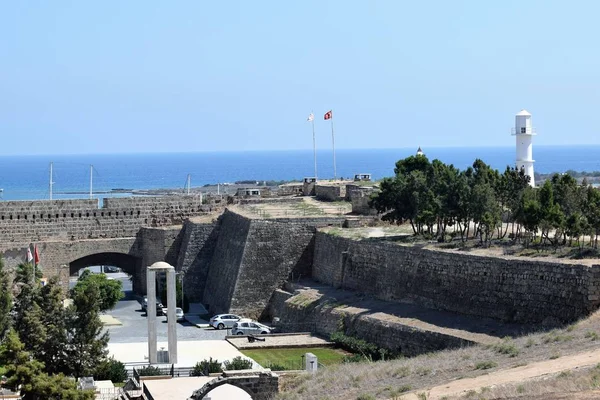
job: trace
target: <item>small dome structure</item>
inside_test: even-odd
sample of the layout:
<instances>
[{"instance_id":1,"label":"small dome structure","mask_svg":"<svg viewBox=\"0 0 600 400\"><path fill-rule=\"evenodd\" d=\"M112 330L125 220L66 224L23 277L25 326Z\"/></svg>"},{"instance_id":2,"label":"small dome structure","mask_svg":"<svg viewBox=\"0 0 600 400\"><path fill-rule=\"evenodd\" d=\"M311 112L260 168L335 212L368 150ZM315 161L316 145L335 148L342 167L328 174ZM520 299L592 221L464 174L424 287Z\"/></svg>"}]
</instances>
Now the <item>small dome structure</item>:
<instances>
[{"instance_id":1,"label":"small dome structure","mask_svg":"<svg viewBox=\"0 0 600 400\"><path fill-rule=\"evenodd\" d=\"M527 110L523 109L518 113L517 112L516 116L531 116L531 115Z\"/></svg>"},{"instance_id":2,"label":"small dome structure","mask_svg":"<svg viewBox=\"0 0 600 400\"><path fill-rule=\"evenodd\" d=\"M174 267L167 263L163 261L159 261L152 264L149 268L154 269L173 269Z\"/></svg>"}]
</instances>

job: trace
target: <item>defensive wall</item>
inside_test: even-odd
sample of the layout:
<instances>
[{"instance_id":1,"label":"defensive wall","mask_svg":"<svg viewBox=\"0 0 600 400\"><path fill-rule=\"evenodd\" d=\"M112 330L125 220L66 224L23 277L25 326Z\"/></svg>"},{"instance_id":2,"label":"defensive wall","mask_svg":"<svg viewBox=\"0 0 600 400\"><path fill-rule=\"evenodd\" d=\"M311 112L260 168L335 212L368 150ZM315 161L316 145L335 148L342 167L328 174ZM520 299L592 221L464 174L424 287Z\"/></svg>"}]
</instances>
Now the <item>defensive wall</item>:
<instances>
[{"instance_id":1,"label":"defensive wall","mask_svg":"<svg viewBox=\"0 0 600 400\"><path fill-rule=\"evenodd\" d=\"M162 196L153 197L105 198L101 208L97 199L61 200L15 201L0 202L0 251L11 243L26 243L49 240L71 240L104 238L135 237L141 227L156 227L182 224L186 218L202 215L221 208L221 203L203 204L201 196Z\"/></svg>"},{"instance_id":2,"label":"defensive wall","mask_svg":"<svg viewBox=\"0 0 600 400\"><path fill-rule=\"evenodd\" d=\"M314 279L331 286L368 293L382 300L395 301L405 300L428 307L522 323L562 323L576 320L596 310L600 304L600 265L589 265L547 262L515 257L490 257L447 251L433 250L376 240L355 240L319 232L316 235L312 275Z\"/></svg>"},{"instance_id":3,"label":"defensive wall","mask_svg":"<svg viewBox=\"0 0 600 400\"><path fill-rule=\"evenodd\" d=\"M467 335L463 335L456 329L445 329L425 324L429 329L413 325L391 315L377 310L370 310L345 304L347 300L334 297L320 295L315 297L306 295L310 290L295 290L286 288L279 289L274 292L269 305L269 317L278 317L277 328L282 332L311 332L324 337L328 337L335 332L342 332L347 335L359 338L391 351L395 355L413 356L445 349L465 347L479 342L475 334L473 339ZM414 315L422 318L422 310Z\"/></svg>"},{"instance_id":4,"label":"defensive wall","mask_svg":"<svg viewBox=\"0 0 600 400\"><path fill-rule=\"evenodd\" d=\"M312 268L312 257L314 249L314 236L318 227L331 226L343 226L344 218L336 217L259 219L251 218L226 210L219 220L219 232L209 266L203 298L211 313L234 312L257 317L264 313L273 292L282 286L287 280L310 276Z\"/></svg>"},{"instance_id":5,"label":"defensive wall","mask_svg":"<svg viewBox=\"0 0 600 400\"><path fill-rule=\"evenodd\" d=\"M37 246L41 259L40 265L45 276L59 276L64 286L68 286L68 276L84 264L91 265L111 264L120 266L134 277L133 285L136 292L145 293L145 266L164 260L176 266L182 238L181 225L185 219L222 209L222 198L211 199L203 204L201 196L163 196L154 197L106 198L100 208L98 199L19 201L0 202L0 252L9 270L25 260L27 248L32 244Z\"/></svg>"}]
</instances>

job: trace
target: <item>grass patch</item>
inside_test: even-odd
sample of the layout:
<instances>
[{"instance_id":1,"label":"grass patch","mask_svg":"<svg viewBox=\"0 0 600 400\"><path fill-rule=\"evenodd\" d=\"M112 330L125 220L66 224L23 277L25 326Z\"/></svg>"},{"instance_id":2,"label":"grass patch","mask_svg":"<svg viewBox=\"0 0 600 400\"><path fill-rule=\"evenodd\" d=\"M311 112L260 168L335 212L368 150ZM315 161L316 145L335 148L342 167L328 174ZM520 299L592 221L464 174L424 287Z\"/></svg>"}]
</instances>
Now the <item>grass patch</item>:
<instances>
[{"instance_id":1,"label":"grass patch","mask_svg":"<svg viewBox=\"0 0 600 400\"><path fill-rule=\"evenodd\" d=\"M316 355L320 364L327 365L340 364L347 355L347 353L336 349L326 348L285 348L283 349L260 349L242 350L241 352L254 360L262 366L268 368L272 365L289 369L303 369L302 362L302 356L306 353L312 353Z\"/></svg>"}]
</instances>

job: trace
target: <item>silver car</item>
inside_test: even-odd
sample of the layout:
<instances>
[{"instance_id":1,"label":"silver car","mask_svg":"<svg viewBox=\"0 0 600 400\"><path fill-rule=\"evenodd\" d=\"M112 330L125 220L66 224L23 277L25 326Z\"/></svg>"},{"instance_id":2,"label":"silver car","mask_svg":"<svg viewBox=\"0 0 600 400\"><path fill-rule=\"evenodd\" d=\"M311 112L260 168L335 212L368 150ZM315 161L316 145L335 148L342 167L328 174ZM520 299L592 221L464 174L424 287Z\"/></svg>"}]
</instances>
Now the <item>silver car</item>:
<instances>
[{"instance_id":1,"label":"silver car","mask_svg":"<svg viewBox=\"0 0 600 400\"><path fill-rule=\"evenodd\" d=\"M264 334L268 334L271 332L271 328L258 322L246 319L244 319L235 323L232 329L232 335L247 335Z\"/></svg>"},{"instance_id":2,"label":"silver car","mask_svg":"<svg viewBox=\"0 0 600 400\"><path fill-rule=\"evenodd\" d=\"M212 317L209 322L209 325L216 329L232 328L236 322L242 318L240 316L232 314L219 314Z\"/></svg>"}]
</instances>

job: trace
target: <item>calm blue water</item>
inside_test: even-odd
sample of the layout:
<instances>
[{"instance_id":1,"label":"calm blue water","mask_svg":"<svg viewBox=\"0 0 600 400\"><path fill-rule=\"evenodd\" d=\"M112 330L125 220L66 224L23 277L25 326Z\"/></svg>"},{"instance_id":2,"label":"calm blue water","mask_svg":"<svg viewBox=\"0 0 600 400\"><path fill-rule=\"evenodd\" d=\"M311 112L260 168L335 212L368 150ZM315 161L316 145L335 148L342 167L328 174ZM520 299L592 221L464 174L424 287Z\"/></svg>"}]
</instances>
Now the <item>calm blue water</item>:
<instances>
[{"instance_id":1,"label":"calm blue water","mask_svg":"<svg viewBox=\"0 0 600 400\"><path fill-rule=\"evenodd\" d=\"M184 188L188 172L192 177L192 187L201 186L208 183L227 182L250 179L263 180L282 180L299 179L313 175L313 159L311 150L300 151L230 152L163 154L98 155L24 156L0 156L0 188L4 189L3 200L48 199L49 162L54 162L54 198L67 198L88 197L84 195L60 195L56 193L74 191L85 192L89 190L89 164L94 165L94 191L105 191L115 188L138 189L165 188ZM578 171L600 171L600 146L536 146L534 150L535 170L542 173L563 172L570 169ZM394 164L397 160L415 153L415 148L396 149L337 150L337 176L349 177L357 173L372 173L375 179L393 175ZM429 159L437 158L461 168L467 167L478 157L494 167L502 170L508 165L514 165L514 147L496 148L424 148ZM323 150L317 154L320 178L333 177L333 172L331 151ZM109 197L101 193L100 197Z\"/></svg>"}]
</instances>

